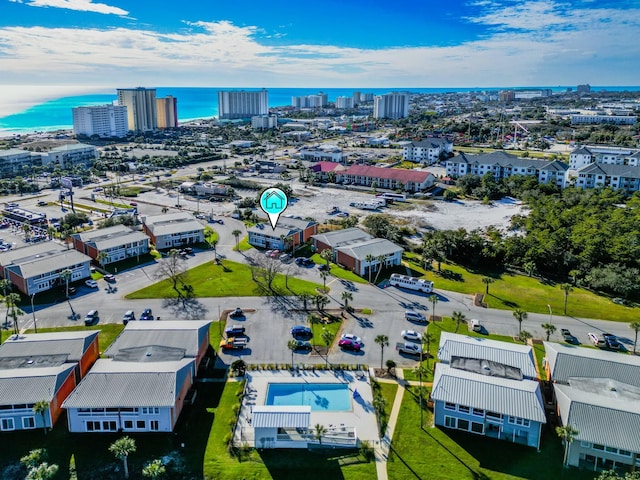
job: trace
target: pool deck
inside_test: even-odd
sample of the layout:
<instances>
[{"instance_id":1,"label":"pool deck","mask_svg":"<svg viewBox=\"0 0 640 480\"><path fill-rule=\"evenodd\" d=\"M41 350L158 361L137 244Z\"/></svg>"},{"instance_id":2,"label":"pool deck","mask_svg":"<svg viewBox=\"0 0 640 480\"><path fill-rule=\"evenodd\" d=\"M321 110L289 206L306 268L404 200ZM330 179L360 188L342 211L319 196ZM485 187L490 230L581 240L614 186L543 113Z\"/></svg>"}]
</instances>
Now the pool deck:
<instances>
[{"instance_id":1,"label":"pool deck","mask_svg":"<svg viewBox=\"0 0 640 480\"><path fill-rule=\"evenodd\" d=\"M380 441L374 408L372 407L373 395L368 371L362 374L351 371L344 371L340 373L331 371L306 371L276 370L272 371L255 371L247 372L246 377L247 383L237 426L235 432L236 441L254 446L254 436L251 424L253 406L261 406L266 404L268 386L272 383L347 384L350 391L351 411L312 411L310 424L312 428L317 424L322 424L327 430L338 430L355 428L357 438L361 441L365 440L375 444ZM357 390L358 394L354 399L353 392Z\"/></svg>"}]
</instances>

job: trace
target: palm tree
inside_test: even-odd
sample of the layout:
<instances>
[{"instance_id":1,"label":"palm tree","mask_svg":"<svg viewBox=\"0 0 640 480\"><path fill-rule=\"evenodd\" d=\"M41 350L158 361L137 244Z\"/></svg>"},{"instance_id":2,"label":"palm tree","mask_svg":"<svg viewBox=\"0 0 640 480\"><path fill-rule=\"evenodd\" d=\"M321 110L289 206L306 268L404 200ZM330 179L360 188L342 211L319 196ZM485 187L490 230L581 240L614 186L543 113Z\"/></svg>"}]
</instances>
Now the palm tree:
<instances>
[{"instance_id":1,"label":"palm tree","mask_svg":"<svg viewBox=\"0 0 640 480\"><path fill-rule=\"evenodd\" d=\"M65 282L66 288L66 296L68 299L69 295L68 290L69 285L69 281L72 275L72 271L69 269L65 269L59 273L59 276L62 281Z\"/></svg>"},{"instance_id":2,"label":"palm tree","mask_svg":"<svg viewBox=\"0 0 640 480\"><path fill-rule=\"evenodd\" d=\"M433 338L433 336L427 331L426 330L422 336L422 349L421 358L426 352L426 364L427 370L429 367L429 358L430 344Z\"/></svg>"},{"instance_id":3,"label":"palm tree","mask_svg":"<svg viewBox=\"0 0 640 480\"><path fill-rule=\"evenodd\" d=\"M569 284L568 283L564 283L560 285L560 289L564 292L564 315L567 315L567 307L568 297L570 292L573 291L573 287Z\"/></svg>"},{"instance_id":4,"label":"palm tree","mask_svg":"<svg viewBox=\"0 0 640 480\"><path fill-rule=\"evenodd\" d=\"M164 215L165 214L169 211L169 208L165 206L161 209L161 211Z\"/></svg>"},{"instance_id":5,"label":"palm tree","mask_svg":"<svg viewBox=\"0 0 640 480\"><path fill-rule=\"evenodd\" d=\"M158 479L166 473L166 467L162 463L161 459L156 459L146 464L142 471L143 476L154 479Z\"/></svg>"},{"instance_id":6,"label":"palm tree","mask_svg":"<svg viewBox=\"0 0 640 480\"><path fill-rule=\"evenodd\" d=\"M214 251L214 261L218 260L217 259L217 250L216 248L219 241L219 239L215 238L213 239L211 239L210 242L211 247Z\"/></svg>"},{"instance_id":7,"label":"palm tree","mask_svg":"<svg viewBox=\"0 0 640 480\"><path fill-rule=\"evenodd\" d=\"M330 267L330 262L333 258L333 254L331 249L324 249L320 254L321 258L326 261L327 270L327 272Z\"/></svg>"},{"instance_id":8,"label":"palm tree","mask_svg":"<svg viewBox=\"0 0 640 480\"><path fill-rule=\"evenodd\" d=\"M528 340L532 338L532 334L525 330L524 330L519 333L519 340L526 344Z\"/></svg>"},{"instance_id":9,"label":"palm tree","mask_svg":"<svg viewBox=\"0 0 640 480\"><path fill-rule=\"evenodd\" d=\"M3 297L7 297L7 292L11 291L12 284L10 280L6 279L2 279L1 281L0 279L0 289L2 290L3 296ZM7 307L5 319L5 324L8 324L8 314L9 310Z\"/></svg>"},{"instance_id":10,"label":"palm tree","mask_svg":"<svg viewBox=\"0 0 640 480\"><path fill-rule=\"evenodd\" d=\"M335 336L333 333L327 330L324 330L321 336L321 337L327 348L326 358L326 366L328 366L329 347L332 343Z\"/></svg>"},{"instance_id":11,"label":"palm tree","mask_svg":"<svg viewBox=\"0 0 640 480\"><path fill-rule=\"evenodd\" d=\"M419 362L417 366L414 368L413 372L418 375L420 384L419 398L420 402L420 429L423 425L423 388L422 379L423 375L427 377L428 369L424 366L422 362Z\"/></svg>"},{"instance_id":12,"label":"palm tree","mask_svg":"<svg viewBox=\"0 0 640 480\"><path fill-rule=\"evenodd\" d=\"M236 242L236 250L240 251L239 250L239 236L240 236L242 232L238 229L234 229L231 233L234 237Z\"/></svg>"},{"instance_id":13,"label":"palm tree","mask_svg":"<svg viewBox=\"0 0 640 480\"><path fill-rule=\"evenodd\" d=\"M556 433L562 440L565 446L563 462L563 466L567 466L568 457L568 453L569 447L575 438L580 432L571 425L565 425L560 427L556 427Z\"/></svg>"},{"instance_id":14,"label":"palm tree","mask_svg":"<svg viewBox=\"0 0 640 480\"><path fill-rule=\"evenodd\" d=\"M102 251L101 251L97 254L96 259L102 269L104 269L104 265L103 262L108 258L108 254L106 252Z\"/></svg>"},{"instance_id":15,"label":"palm tree","mask_svg":"<svg viewBox=\"0 0 640 480\"><path fill-rule=\"evenodd\" d=\"M58 465L54 464L50 465L45 462L31 468L26 475L25 480L48 480L54 477L57 473L59 469Z\"/></svg>"},{"instance_id":16,"label":"palm tree","mask_svg":"<svg viewBox=\"0 0 640 480\"><path fill-rule=\"evenodd\" d=\"M298 297L301 302L302 300L304 310L308 312L308 302L312 300L313 299L313 295L308 293L301 293Z\"/></svg>"},{"instance_id":17,"label":"palm tree","mask_svg":"<svg viewBox=\"0 0 640 480\"><path fill-rule=\"evenodd\" d=\"M522 328L522 322L527 319L528 315L527 312L521 309L515 309L512 313L514 317L519 323L519 336L522 331L521 326Z\"/></svg>"},{"instance_id":18,"label":"palm tree","mask_svg":"<svg viewBox=\"0 0 640 480\"><path fill-rule=\"evenodd\" d=\"M384 352L384 348L389 345L389 339L388 335L380 334L375 337L374 342L380 346L381 350L381 358L380 369L382 370L383 366Z\"/></svg>"},{"instance_id":19,"label":"palm tree","mask_svg":"<svg viewBox=\"0 0 640 480\"><path fill-rule=\"evenodd\" d=\"M376 257L372 254L367 254L365 258L366 263L367 261L368 267L369 283L371 283L372 263L375 259Z\"/></svg>"},{"instance_id":20,"label":"palm tree","mask_svg":"<svg viewBox=\"0 0 640 480\"><path fill-rule=\"evenodd\" d=\"M47 431L46 418L45 414L49 408L49 402L45 400L40 400L34 404L33 408L33 412L38 415L41 415L43 422L43 428L46 436Z\"/></svg>"},{"instance_id":21,"label":"palm tree","mask_svg":"<svg viewBox=\"0 0 640 480\"><path fill-rule=\"evenodd\" d=\"M434 294L433 294L429 296L429 300L431 301L432 307L432 319L435 320L435 307L439 300L438 296Z\"/></svg>"},{"instance_id":22,"label":"palm tree","mask_svg":"<svg viewBox=\"0 0 640 480\"><path fill-rule=\"evenodd\" d=\"M534 262L533 261L529 261L524 263L523 268L526 274L530 277L534 274L536 270L536 266Z\"/></svg>"},{"instance_id":23,"label":"palm tree","mask_svg":"<svg viewBox=\"0 0 640 480\"><path fill-rule=\"evenodd\" d=\"M31 234L32 230L32 228L30 224L24 223L22 226L22 230L24 234L25 238L25 240L29 238Z\"/></svg>"},{"instance_id":24,"label":"palm tree","mask_svg":"<svg viewBox=\"0 0 640 480\"><path fill-rule=\"evenodd\" d=\"M550 337L550 335L554 333L556 330L556 326L550 323L546 323L541 325L541 327L545 330L546 334L546 341L549 341Z\"/></svg>"},{"instance_id":25,"label":"palm tree","mask_svg":"<svg viewBox=\"0 0 640 480\"><path fill-rule=\"evenodd\" d=\"M17 307L17 304L20 300L20 295L16 293L11 293L4 297L4 301L7 307L7 311L11 310L9 315L13 318L14 326L14 333L17 334L19 333L18 326L18 322L17 318L19 314Z\"/></svg>"},{"instance_id":26,"label":"palm tree","mask_svg":"<svg viewBox=\"0 0 640 480\"><path fill-rule=\"evenodd\" d=\"M316 440L320 443L320 446L322 443L322 437L326 434L327 430L324 426L320 424L316 424L314 428L314 436Z\"/></svg>"},{"instance_id":27,"label":"palm tree","mask_svg":"<svg viewBox=\"0 0 640 480\"><path fill-rule=\"evenodd\" d=\"M323 281L323 289L326 293L326 279L327 279L329 275L328 271L324 270L320 272L320 276Z\"/></svg>"},{"instance_id":28,"label":"palm tree","mask_svg":"<svg viewBox=\"0 0 640 480\"><path fill-rule=\"evenodd\" d=\"M466 322L466 317L462 312L458 311L454 311L452 315L453 320L455 321L455 325L456 325L454 333L458 333L457 332L460 326L460 324Z\"/></svg>"},{"instance_id":29,"label":"palm tree","mask_svg":"<svg viewBox=\"0 0 640 480\"><path fill-rule=\"evenodd\" d=\"M325 295L319 294L315 296L315 302L318 310L321 311L323 310L325 306L327 306L330 301L328 297Z\"/></svg>"},{"instance_id":30,"label":"palm tree","mask_svg":"<svg viewBox=\"0 0 640 480\"><path fill-rule=\"evenodd\" d=\"M128 436L124 436L113 443L109 446L109 451L117 458L123 460L124 474L125 479L129 478L128 463L127 461L130 454L136 451L136 445L135 440Z\"/></svg>"},{"instance_id":31,"label":"palm tree","mask_svg":"<svg viewBox=\"0 0 640 480\"><path fill-rule=\"evenodd\" d=\"M634 343L633 353L636 354L636 343L637 345L638 334L640 330L640 322L636 321L635 321L631 323L630 322L629 327L634 330L635 334Z\"/></svg>"},{"instance_id":32,"label":"palm tree","mask_svg":"<svg viewBox=\"0 0 640 480\"><path fill-rule=\"evenodd\" d=\"M344 302L344 309L349 312L349 301L353 300L353 296L351 292L347 291L343 291L341 295L341 297Z\"/></svg>"},{"instance_id":33,"label":"palm tree","mask_svg":"<svg viewBox=\"0 0 640 480\"><path fill-rule=\"evenodd\" d=\"M493 278L489 277L482 277L481 281L482 281L483 284L485 284L485 295L488 295L489 293L489 286L490 284L495 282L495 280Z\"/></svg>"},{"instance_id":34,"label":"palm tree","mask_svg":"<svg viewBox=\"0 0 640 480\"><path fill-rule=\"evenodd\" d=\"M384 263L386 259L386 255L380 255L376 257L376 259L379 263L375 278L374 279L374 284L376 284L379 276L383 268Z\"/></svg>"},{"instance_id":35,"label":"palm tree","mask_svg":"<svg viewBox=\"0 0 640 480\"><path fill-rule=\"evenodd\" d=\"M294 360L294 353L297 347L297 341L295 340L289 340L287 344L288 347L291 351L291 364L293 370Z\"/></svg>"}]
</instances>

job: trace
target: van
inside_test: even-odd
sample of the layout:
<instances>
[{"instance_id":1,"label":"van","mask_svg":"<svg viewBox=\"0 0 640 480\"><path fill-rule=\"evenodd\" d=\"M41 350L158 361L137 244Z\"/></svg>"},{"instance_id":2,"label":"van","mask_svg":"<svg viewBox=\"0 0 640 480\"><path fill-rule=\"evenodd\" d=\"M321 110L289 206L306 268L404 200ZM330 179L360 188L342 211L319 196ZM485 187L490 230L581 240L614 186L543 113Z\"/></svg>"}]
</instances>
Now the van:
<instances>
[{"instance_id":1,"label":"van","mask_svg":"<svg viewBox=\"0 0 640 480\"><path fill-rule=\"evenodd\" d=\"M95 324L99 322L99 318L98 311L96 310L92 310L87 313L84 322L86 326L90 326Z\"/></svg>"},{"instance_id":2,"label":"van","mask_svg":"<svg viewBox=\"0 0 640 480\"><path fill-rule=\"evenodd\" d=\"M133 321L135 320L135 316L134 311L130 310L124 313L123 320L122 320L124 325L127 325L129 321Z\"/></svg>"},{"instance_id":3,"label":"van","mask_svg":"<svg viewBox=\"0 0 640 480\"><path fill-rule=\"evenodd\" d=\"M481 332L482 330L482 326L479 321L480 320L475 319L471 319L470 322L469 326L472 331L477 332Z\"/></svg>"},{"instance_id":4,"label":"van","mask_svg":"<svg viewBox=\"0 0 640 480\"><path fill-rule=\"evenodd\" d=\"M420 313L411 310L407 310L406 312L405 310L405 319L410 321L417 322L426 323L426 317Z\"/></svg>"}]
</instances>

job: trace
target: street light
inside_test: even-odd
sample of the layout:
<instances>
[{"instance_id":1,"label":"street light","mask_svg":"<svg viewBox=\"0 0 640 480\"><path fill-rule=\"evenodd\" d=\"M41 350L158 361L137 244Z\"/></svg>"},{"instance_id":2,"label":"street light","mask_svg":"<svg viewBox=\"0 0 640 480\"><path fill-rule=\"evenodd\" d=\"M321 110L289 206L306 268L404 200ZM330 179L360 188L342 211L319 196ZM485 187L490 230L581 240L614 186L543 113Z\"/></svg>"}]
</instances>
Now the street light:
<instances>
[{"instance_id":1,"label":"street light","mask_svg":"<svg viewBox=\"0 0 640 480\"><path fill-rule=\"evenodd\" d=\"M547 304L547 306L549 310L549 323L552 324L552 309L550 305L551 304Z\"/></svg>"},{"instance_id":2,"label":"street light","mask_svg":"<svg viewBox=\"0 0 640 480\"><path fill-rule=\"evenodd\" d=\"M37 333L37 326L35 313L34 306L34 298L36 293L35 292L31 294L31 303L32 311L34 326L35 333Z\"/></svg>"}]
</instances>

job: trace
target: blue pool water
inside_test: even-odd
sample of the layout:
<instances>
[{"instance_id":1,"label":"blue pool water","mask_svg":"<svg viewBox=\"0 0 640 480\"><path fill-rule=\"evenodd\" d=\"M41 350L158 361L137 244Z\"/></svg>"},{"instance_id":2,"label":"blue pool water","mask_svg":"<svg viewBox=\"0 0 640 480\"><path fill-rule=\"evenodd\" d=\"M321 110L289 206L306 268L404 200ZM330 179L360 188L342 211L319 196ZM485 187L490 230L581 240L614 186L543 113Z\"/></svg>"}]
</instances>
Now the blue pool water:
<instances>
[{"instance_id":1,"label":"blue pool water","mask_svg":"<svg viewBox=\"0 0 640 480\"><path fill-rule=\"evenodd\" d=\"M286 383L273 383L269 385L267 392L266 405L294 406L309 405L312 411L347 411L351 410L351 396L347 384L318 384L298 383L294 384Z\"/></svg>"}]
</instances>

